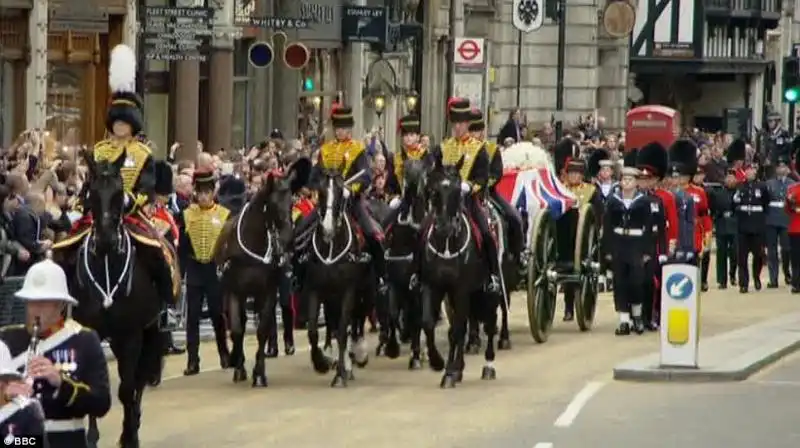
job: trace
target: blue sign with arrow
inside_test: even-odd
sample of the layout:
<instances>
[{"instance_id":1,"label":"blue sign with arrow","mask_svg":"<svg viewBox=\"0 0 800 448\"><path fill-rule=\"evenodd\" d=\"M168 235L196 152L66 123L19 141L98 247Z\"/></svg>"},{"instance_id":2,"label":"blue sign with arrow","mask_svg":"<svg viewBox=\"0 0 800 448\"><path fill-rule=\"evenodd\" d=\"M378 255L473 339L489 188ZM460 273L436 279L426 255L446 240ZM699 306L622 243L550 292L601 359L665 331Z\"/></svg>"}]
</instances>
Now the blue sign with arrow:
<instances>
[{"instance_id":1,"label":"blue sign with arrow","mask_svg":"<svg viewBox=\"0 0 800 448\"><path fill-rule=\"evenodd\" d=\"M677 272L668 277L665 284L667 293L673 300L684 300L690 297L695 287L691 277L681 272Z\"/></svg>"},{"instance_id":2,"label":"blue sign with arrow","mask_svg":"<svg viewBox=\"0 0 800 448\"><path fill-rule=\"evenodd\" d=\"M343 10L342 19L342 38L344 42L353 43L358 42L363 43L386 44L387 40L388 21L386 7L358 6L345 6Z\"/></svg>"}]
</instances>

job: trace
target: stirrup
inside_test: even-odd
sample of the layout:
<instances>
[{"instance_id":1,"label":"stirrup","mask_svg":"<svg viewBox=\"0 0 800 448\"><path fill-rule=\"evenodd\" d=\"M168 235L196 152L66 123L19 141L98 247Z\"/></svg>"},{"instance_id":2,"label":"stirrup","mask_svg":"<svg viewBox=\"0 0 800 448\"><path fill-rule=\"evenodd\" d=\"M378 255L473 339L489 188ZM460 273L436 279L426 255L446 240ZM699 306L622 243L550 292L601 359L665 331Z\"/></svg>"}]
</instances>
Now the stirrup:
<instances>
[{"instance_id":1,"label":"stirrup","mask_svg":"<svg viewBox=\"0 0 800 448\"><path fill-rule=\"evenodd\" d=\"M499 293L501 289L500 284L499 278L496 274L491 274L487 286L487 292L494 293Z\"/></svg>"},{"instance_id":2,"label":"stirrup","mask_svg":"<svg viewBox=\"0 0 800 448\"><path fill-rule=\"evenodd\" d=\"M418 282L419 282L417 273L413 273L410 278L409 281L409 291L413 290L418 286Z\"/></svg>"}]
</instances>

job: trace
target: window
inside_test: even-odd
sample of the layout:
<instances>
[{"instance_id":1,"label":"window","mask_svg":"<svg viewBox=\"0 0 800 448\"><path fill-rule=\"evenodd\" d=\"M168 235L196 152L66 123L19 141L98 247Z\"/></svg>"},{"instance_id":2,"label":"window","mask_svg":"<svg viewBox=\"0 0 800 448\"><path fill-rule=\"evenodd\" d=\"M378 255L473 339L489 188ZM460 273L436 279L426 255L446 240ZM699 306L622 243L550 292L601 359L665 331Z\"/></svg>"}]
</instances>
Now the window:
<instances>
[{"instance_id":1,"label":"window","mask_svg":"<svg viewBox=\"0 0 800 448\"><path fill-rule=\"evenodd\" d=\"M234 81L232 127L231 136L233 148L245 147L248 143L248 139L250 124L249 110L248 79L238 79Z\"/></svg>"},{"instance_id":2,"label":"window","mask_svg":"<svg viewBox=\"0 0 800 448\"><path fill-rule=\"evenodd\" d=\"M248 76L249 65L248 52L250 46L254 43L254 39L250 38L246 39L238 39L235 41L234 52L234 77L244 77Z\"/></svg>"}]
</instances>

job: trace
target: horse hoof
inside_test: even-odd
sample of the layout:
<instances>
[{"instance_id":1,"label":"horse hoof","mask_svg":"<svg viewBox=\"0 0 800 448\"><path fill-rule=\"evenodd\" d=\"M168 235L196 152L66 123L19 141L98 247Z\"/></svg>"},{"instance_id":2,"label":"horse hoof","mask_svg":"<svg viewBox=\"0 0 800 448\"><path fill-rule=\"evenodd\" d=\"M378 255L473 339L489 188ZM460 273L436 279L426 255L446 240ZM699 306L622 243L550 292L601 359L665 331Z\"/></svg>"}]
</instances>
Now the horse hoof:
<instances>
[{"instance_id":1,"label":"horse hoof","mask_svg":"<svg viewBox=\"0 0 800 448\"><path fill-rule=\"evenodd\" d=\"M496 378L496 369L492 366L487 366L489 365L482 367L481 379L484 380L495 380Z\"/></svg>"},{"instance_id":2,"label":"horse hoof","mask_svg":"<svg viewBox=\"0 0 800 448\"><path fill-rule=\"evenodd\" d=\"M431 353L433 354L429 354L429 358L428 362L431 369L437 372L444 370L445 363L440 354L436 353Z\"/></svg>"},{"instance_id":3,"label":"horse hoof","mask_svg":"<svg viewBox=\"0 0 800 448\"><path fill-rule=\"evenodd\" d=\"M375 356L378 357L382 356L384 352L384 343L382 342L380 343L379 343L375 350Z\"/></svg>"},{"instance_id":4,"label":"horse hoof","mask_svg":"<svg viewBox=\"0 0 800 448\"><path fill-rule=\"evenodd\" d=\"M422 363L420 359L411 357L409 360L408 367L409 370L418 370L422 368Z\"/></svg>"},{"instance_id":5,"label":"horse hoof","mask_svg":"<svg viewBox=\"0 0 800 448\"><path fill-rule=\"evenodd\" d=\"M510 350L512 345L510 339L507 339L503 338L505 339L500 339L498 342L498 350Z\"/></svg>"},{"instance_id":6,"label":"horse hoof","mask_svg":"<svg viewBox=\"0 0 800 448\"><path fill-rule=\"evenodd\" d=\"M266 358L277 358L278 356L278 348L276 347L269 347L266 352L265 355Z\"/></svg>"},{"instance_id":7,"label":"horse hoof","mask_svg":"<svg viewBox=\"0 0 800 448\"><path fill-rule=\"evenodd\" d=\"M330 360L318 349L316 350L312 350L311 355L311 359L313 367L316 372L320 374L324 374L330 371L332 362L331 364Z\"/></svg>"},{"instance_id":8,"label":"horse hoof","mask_svg":"<svg viewBox=\"0 0 800 448\"><path fill-rule=\"evenodd\" d=\"M234 383L242 382L247 380L247 374L246 370L242 367L238 367L234 369L233 382L236 382Z\"/></svg>"},{"instance_id":9,"label":"horse hoof","mask_svg":"<svg viewBox=\"0 0 800 448\"><path fill-rule=\"evenodd\" d=\"M386 355L389 359L397 359L400 355L400 348L399 343L395 340L393 340L387 343L385 351Z\"/></svg>"},{"instance_id":10,"label":"horse hoof","mask_svg":"<svg viewBox=\"0 0 800 448\"><path fill-rule=\"evenodd\" d=\"M252 387L255 388L261 388L266 387L268 386L267 379L266 375L263 373L257 373L254 369L253 376Z\"/></svg>"},{"instance_id":11,"label":"horse hoof","mask_svg":"<svg viewBox=\"0 0 800 448\"><path fill-rule=\"evenodd\" d=\"M349 381L355 380L354 372L351 370L352 371L348 371L347 376Z\"/></svg>"},{"instance_id":12,"label":"horse hoof","mask_svg":"<svg viewBox=\"0 0 800 448\"><path fill-rule=\"evenodd\" d=\"M286 344L285 349L284 351L286 356L292 356L296 353L296 349L294 345L295 344Z\"/></svg>"},{"instance_id":13,"label":"horse hoof","mask_svg":"<svg viewBox=\"0 0 800 448\"><path fill-rule=\"evenodd\" d=\"M121 448L139 448L140 445L138 440L130 440L120 439L118 442L118 447Z\"/></svg>"},{"instance_id":14,"label":"horse hoof","mask_svg":"<svg viewBox=\"0 0 800 448\"><path fill-rule=\"evenodd\" d=\"M470 344L465 348L465 352L469 355L476 355L480 353L480 345L478 344Z\"/></svg>"},{"instance_id":15,"label":"horse hoof","mask_svg":"<svg viewBox=\"0 0 800 448\"><path fill-rule=\"evenodd\" d=\"M340 387L345 388L348 386L347 381L348 380L344 378L338 374L332 379L331 386L333 388Z\"/></svg>"},{"instance_id":16,"label":"horse hoof","mask_svg":"<svg viewBox=\"0 0 800 448\"><path fill-rule=\"evenodd\" d=\"M440 383L440 387L443 389L448 389L455 388L457 383L456 379L453 375L449 374L444 374Z\"/></svg>"},{"instance_id":17,"label":"horse hoof","mask_svg":"<svg viewBox=\"0 0 800 448\"><path fill-rule=\"evenodd\" d=\"M457 383L459 383L463 381L463 373L462 371L458 371L453 374L452 375Z\"/></svg>"}]
</instances>

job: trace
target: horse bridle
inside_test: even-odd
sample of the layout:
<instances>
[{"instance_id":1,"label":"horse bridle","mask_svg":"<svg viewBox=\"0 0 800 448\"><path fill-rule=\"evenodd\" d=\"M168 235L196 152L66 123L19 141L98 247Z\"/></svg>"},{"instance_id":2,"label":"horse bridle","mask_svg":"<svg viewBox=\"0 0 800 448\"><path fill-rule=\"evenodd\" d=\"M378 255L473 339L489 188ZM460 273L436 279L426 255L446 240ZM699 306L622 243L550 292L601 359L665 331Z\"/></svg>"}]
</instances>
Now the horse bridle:
<instances>
[{"instance_id":1,"label":"horse bridle","mask_svg":"<svg viewBox=\"0 0 800 448\"><path fill-rule=\"evenodd\" d=\"M125 255L122 271L112 287L110 275L109 254L104 254L104 265L105 287L102 287L95 277L90 266L89 261L90 251L90 241L96 242L96 231L92 229L90 235L87 236L83 244L83 260L84 268L89 278L90 283L94 288L103 298L103 307L106 309L113 305L114 297L127 277L127 291L130 291L132 283L132 276L130 276L132 255L133 248L130 234L123 226L121 221L117 228L119 239L118 253L124 253Z\"/></svg>"},{"instance_id":2,"label":"horse bridle","mask_svg":"<svg viewBox=\"0 0 800 448\"><path fill-rule=\"evenodd\" d=\"M263 255L259 255L247 247L244 243L241 230L244 216L252 203L248 202L244 206L239 214L236 225L236 231L237 243L245 254L262 264L270 264L273 258L274 246L273 241L276 237L277 232L274 223L267 222L266 229L267 234L267 247ZM264 205L264 212L266 212L266 205Z\"/></svg>"}]
</instances>

